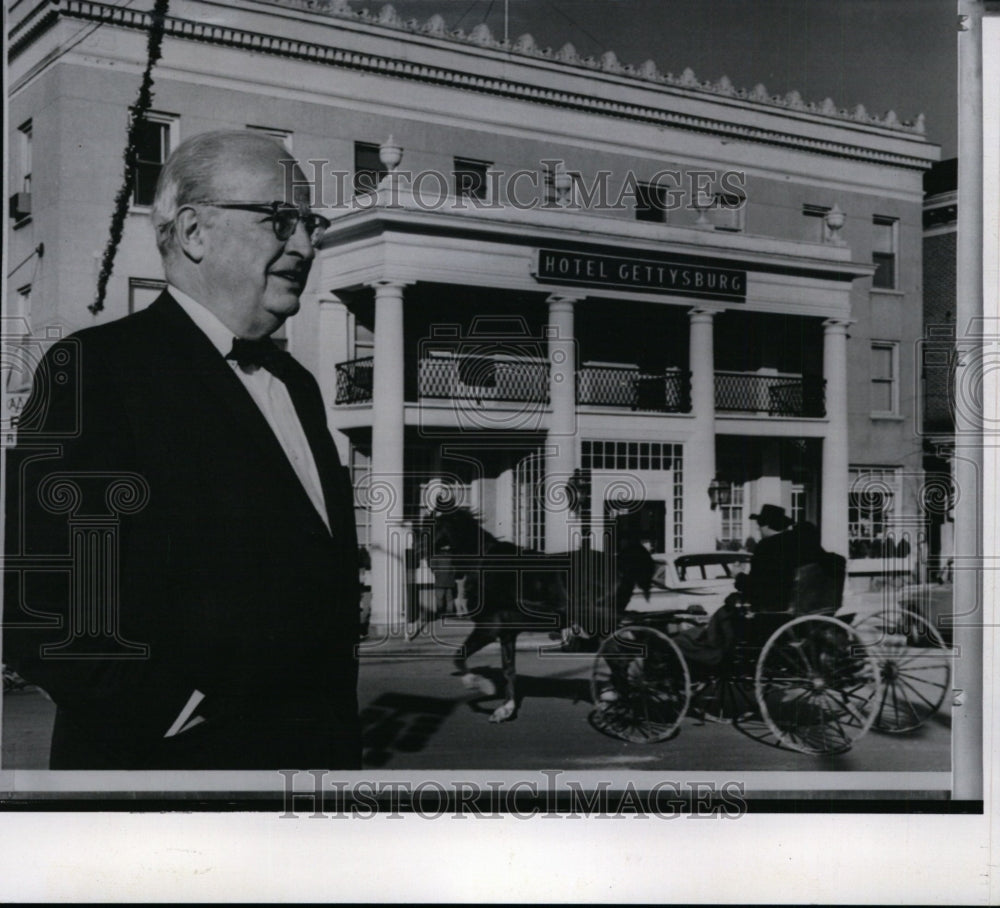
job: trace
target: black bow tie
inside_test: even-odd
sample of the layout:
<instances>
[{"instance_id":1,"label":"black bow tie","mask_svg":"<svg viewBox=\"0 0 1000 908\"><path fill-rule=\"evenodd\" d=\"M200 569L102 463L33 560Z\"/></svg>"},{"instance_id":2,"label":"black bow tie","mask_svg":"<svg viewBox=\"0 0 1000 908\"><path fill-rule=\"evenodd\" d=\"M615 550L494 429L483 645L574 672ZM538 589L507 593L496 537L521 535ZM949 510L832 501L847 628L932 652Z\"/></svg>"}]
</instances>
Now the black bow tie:
<instances>
[{"instance_id":1,"label":"black bow tie","mask_svg":"<svg viewBox=\"0 0 1000 908\"><path fill-rule=\"evenodd\" d=\"M240 367L255 366L263 368L282 378L288 358L286 354L278 348L269 337L254 340L235 338L233 344L231 352L225 358L236 361Z\"/></svg>"}]
</instances>

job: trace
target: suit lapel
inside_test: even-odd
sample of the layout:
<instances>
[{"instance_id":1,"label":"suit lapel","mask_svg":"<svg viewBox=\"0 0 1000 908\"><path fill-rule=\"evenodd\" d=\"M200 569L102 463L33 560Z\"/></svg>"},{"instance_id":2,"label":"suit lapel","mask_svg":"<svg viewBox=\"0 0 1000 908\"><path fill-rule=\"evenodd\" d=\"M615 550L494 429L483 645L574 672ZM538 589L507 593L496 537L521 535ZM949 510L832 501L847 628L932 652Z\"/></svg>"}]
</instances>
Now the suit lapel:
<instances>
[{"instance_id":1,"label":"suit lapel","mask_svg":"<svg viewBox=\"0 0 1000 908\"><path fill-rule=\"evenodd\" d=\"M267 474L289 487L291 496L322 528L324 532L328 531L272 429L247 389L213 344L168 293L164 292L149 308L149 315L161 323L160 336L164 370L179 382L187 380L196 385L205 404L232 423L235 431L258 453L266 467ZM328 487L323 465L316 462L325 494ZM308 441L313 445L308 428L303 425ZM327 509L330 514L330 503L327 499Z\"/></svg>"}]
</instances>

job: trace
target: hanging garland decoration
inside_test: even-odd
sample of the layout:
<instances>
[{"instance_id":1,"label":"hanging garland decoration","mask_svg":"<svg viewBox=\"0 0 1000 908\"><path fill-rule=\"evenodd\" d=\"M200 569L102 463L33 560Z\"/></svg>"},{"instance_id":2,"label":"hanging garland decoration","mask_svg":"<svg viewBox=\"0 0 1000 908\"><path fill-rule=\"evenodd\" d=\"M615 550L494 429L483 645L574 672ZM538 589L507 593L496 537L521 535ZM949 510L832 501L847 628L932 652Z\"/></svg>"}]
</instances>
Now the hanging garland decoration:
<instances>
[{"instance_id":1,"label":"hanging garland decoration","mask_svg":"<svg viewBox=\"0 0 1000 908\"><path fill-rule=\"evenodd\" d=\"M169 0L155 0L147 45L147 63L130 121L124 159L124 172L123 183L116 197L108 242L103 255L100 273L98 279L96 301L87 308L95 316L103 310L108 281L112 273L117 250L121 241L134 187L137 168L137 143L140 126L152 103L152 70L160 58Z\"/></svg>"}]
</instances>

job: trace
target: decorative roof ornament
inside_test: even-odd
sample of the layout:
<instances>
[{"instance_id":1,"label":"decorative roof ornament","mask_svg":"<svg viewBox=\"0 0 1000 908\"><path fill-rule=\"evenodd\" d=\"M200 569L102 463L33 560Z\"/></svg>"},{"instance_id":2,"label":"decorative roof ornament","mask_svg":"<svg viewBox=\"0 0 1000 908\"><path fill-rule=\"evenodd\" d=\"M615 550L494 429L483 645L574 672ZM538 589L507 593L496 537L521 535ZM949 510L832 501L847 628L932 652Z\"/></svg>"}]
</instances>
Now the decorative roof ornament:
<instances>
[{"instance_id":1,"label":"decorative roof ornament","mask_svg":"<svg viewBox=\"0 0 1000 908\"><path fill-rule=\"evenodd\" d=\"M693 70L689 67L684 69L679 80L679 84L682 86L696 88L701 86Z\"/></svg>"},{"instance_id":2,"label":"decorative roof ornament","mask_svg":"<svg viewBox=\"0 0 1000 908\"><path fill-rule=\"evenodd\" d=\"M763 83L757 83L747 97L751 100L761 102L769 102L771 99L766 87Z\"/></svg>"},{"instance_id":3,"label":"decorative roof ornament","mask_svg":"<svg viewBox=\"0 0 1000 908\"><path fill-rule=\"evenodd\" d=\"M714 84L714 89L717 93L729 96L732 96L736 94L735 88L731 80L725 74Z\"/></svg>"},{"instance_id":4,"label":"decorative roof ornament","mask_svg":"<svg viewBox=\"0 0 1000 908\"><path fill-rule=\"evenodd\" d=\"M866 107L862 104L858 103L852 111L852 117L856 120L863 121L869 121L869 116Z\"/></svg>"},{"instance_id":5,"label":"decorative roof ornament","mask_svg":"<svg viewBox=\"0 0 1000 908\"><path fill-rule=\"evenodd\" d=\"M913 123L914 130L921 135L925 134L926 128L926 119L924 113L920 112Z\"/></svg>"},{"instance_id":6,"label":"decorative roof ornament","mask_svg":"<svg viewBox=\"0 0 1000 908\"><path fill-rule=\"evenodd\" d=\"M786 94L784 101L790 108L797 109L805 109L806 106L800 93L796 90L792 90Z\"/></svg>"},{"instance_id":7,"label":"decorative roof ornament","mask_svg":"<svg viewBox=\"0 0 1000 908\"><path fill-rule=\"evenodd\" d=\"M821 101L820 112L825 115L832 116L838 114L838 109L832 99L828 97L822 103Z\"/></svg>"},{"instance_id":8,"label":"decorative roof ornament","mask_svg":"<svg viewBox=\"0 0 1000 908\"><path fill-rule=\"evenodd\" d=\"M883 125L891 127L899 127L901 124L894 110L889 110L882 119Z\"/></svg>"},{"instance_id":9,"label":"decorative roof ornament","mask_svg":"<svg viewBox=\"0 0 1000 908\"><path fill-rule=\"evenodd\" d=\"M530 33L525 33L519 37L513 46L515 52L533 56L538 55L539 51L534 38Z\"/></svg>"},{"instance_id":10,"label":"decorative roof ornament","mask_svg":"<svg viewBox=\"0 0 1000 908\"><path fill-rule=\"evenodd\" d=\"M469 40L482 46L497 46L498 42L494 38L488 25L484 22L476 26L469 35Z\"/></svg>"},{"instance_id":11,"label":"decorative roof ornament","mask_svg":"<svg viewBox=\"0 0 1000 908\"><path fill-rule=\"evenodd\" d=\"M379 12L377 19L377 24L396 28L404 28L404 22L391 4L385 4Z\"/></svg>"},{"instance_id":12,"label":"decorative roof ornament","mask_svg":"<svg viewBox=\"0 0 1000 908\"><path fill-rule=\"evenodd\" d=\"M573 65L579 65L580 61L579 55L572 43L566 42L556 53L554 58L561 62Z\"/></svg>"},{"instance_id":13,"label":"decorative roof ornament","mask_svg":"<svg viewBox=\"0 0 1000 908\"><path fill-rule=\"evenodd\" d=\"M444 18L439 14L435 14L423 24L421 31L435 37L446 37L447 33L447 27Z\"/></svg>"},{"instance_id":14,"label":"decorative roof ornament","mask_svg":"<svg viewBox=\"0 0 1000 908\"><path fill-rule=\"evenodd\" d=\"M607 72L619 73L623 72L623 67L614 51L609 50L601 56L600 61L601 69Z\"/></svg>"},{"instance_id":15,"label":"decorative roof ornament","mask_svg":"<svg viewBox=\"0 0 1000 908\"><path fill-rule=\"evenodd\" d=\"M663 77L654 61L648 58L639 68L635 73L641 78L653 81L663 81Z\"/></svg>"}]
</instances>

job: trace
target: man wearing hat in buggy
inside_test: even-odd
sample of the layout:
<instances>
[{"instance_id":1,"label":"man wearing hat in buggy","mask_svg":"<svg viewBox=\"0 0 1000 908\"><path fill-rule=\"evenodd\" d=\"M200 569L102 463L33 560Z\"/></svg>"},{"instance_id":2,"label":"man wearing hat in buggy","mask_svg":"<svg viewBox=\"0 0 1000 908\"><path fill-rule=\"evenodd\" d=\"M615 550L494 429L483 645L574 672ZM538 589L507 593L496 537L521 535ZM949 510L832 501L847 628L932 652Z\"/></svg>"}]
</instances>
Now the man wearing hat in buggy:
<instances>
[{"instance_id":1,"label":"man wearing hat in buggy","mask_svg":"<svg viewBox=\"0 0 1000 908\"><path fill-rule=\"evenodd\" d=\"M760 513L749 515L758 524L761 537L753 553L748 574L738 574L734 584L744 600L757 611L784 611L789 608L796 568L815 559L819 551L819 539L812 541L799 532L790 528L792 523L781 506L766 504L761 507Z\"/></svg>"},{"instance_id":2,"label":"man wearing hat in buggy","mask_svg":"<svg viewBox=\"0 0 1000 908\"><path fill-rule=\"evenodd\" d=\"M750 515L758 524L761 537L754 550L749 573L738 573L734 582L737 591L728 597L724 606L714 614L707 625L689 629L673 639L693 665L717 665L734 644L738 633L735 616L736 606L742 602L748 604L756 611L785 611L790 608L796 571L799 566L817 560L822 552L818 531L813 524L804 523L792 529L792 523L781 506L764 504L758 514Z\"/></svg>"}]
</instances>

